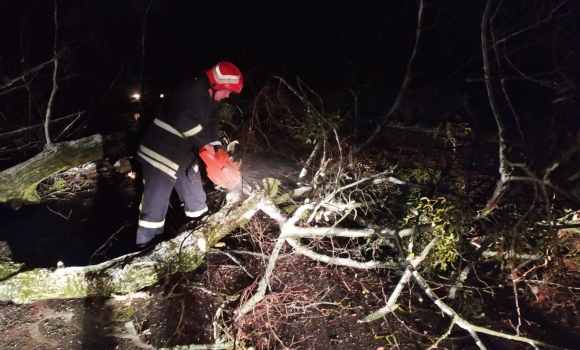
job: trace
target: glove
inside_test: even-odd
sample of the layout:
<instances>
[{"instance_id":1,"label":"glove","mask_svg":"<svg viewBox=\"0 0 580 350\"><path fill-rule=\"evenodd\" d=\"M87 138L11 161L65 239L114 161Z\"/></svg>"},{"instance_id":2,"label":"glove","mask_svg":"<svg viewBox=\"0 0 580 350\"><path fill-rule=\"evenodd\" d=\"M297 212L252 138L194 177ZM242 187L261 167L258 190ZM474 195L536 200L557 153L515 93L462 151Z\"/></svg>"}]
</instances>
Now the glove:
<instances>
[{"instance_id":1,"label":"glove","mask_svg":"<svg viewBox=\"0 0 580 350\"><path fill-rule=\"evenodd\" d=\"M220 149L225 150L221 145L213 145L210 143L201 148L199 152L200 153L205 152L203 151L210 153L208 154L214 155L218 153Z\"/></svg>"},{"instance_id":2,"label":"glove","mask_svg":"<svg viewBox=\"0 0 580 350\"><path fill-rule=\"evenodd\" d=\"M217 153L216 146L215 146L211 144L207 144L199 150L199 152L200 154L205 153L209 154L213 156Z\"/></svg>"}]
</instances>

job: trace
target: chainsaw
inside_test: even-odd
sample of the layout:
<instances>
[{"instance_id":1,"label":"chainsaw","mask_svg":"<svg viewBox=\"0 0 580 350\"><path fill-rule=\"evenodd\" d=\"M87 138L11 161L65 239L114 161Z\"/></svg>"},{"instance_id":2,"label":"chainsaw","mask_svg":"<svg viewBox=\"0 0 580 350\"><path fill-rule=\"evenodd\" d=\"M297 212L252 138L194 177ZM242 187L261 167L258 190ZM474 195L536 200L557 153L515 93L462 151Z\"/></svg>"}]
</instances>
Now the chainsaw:
<instances>
[{"instance_id":1,"label":"chainsaw","mask_svg":"<svg viewBox=\"0 0 580 350\"><path fill-rule=\"evenodd\" d=\"M237 163L234 160L223 148L214 148L214 146L210 144L200 149L199 154L200 157L206 165L206 170L208 178L216 185L225 189L230 190L241 184L241 173Z\"/></svg>"}]
</instances>

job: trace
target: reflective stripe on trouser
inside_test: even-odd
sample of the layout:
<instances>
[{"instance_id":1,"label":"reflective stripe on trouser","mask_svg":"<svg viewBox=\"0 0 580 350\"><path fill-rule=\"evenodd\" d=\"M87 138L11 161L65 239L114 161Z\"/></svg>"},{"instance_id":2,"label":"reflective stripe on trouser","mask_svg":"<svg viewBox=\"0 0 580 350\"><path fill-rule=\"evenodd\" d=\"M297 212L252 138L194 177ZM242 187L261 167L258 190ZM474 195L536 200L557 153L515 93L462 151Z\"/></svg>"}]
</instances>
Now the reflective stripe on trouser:
<instances>
[{"instance_id":1,"label":"reflective stripe on trouser","mask_svg":"<svg viewBox=\"0 0 580 350\"><path fill-rule=\"evenodd\" d=\"M169 175L148 163L142 161L143 167L143 175L145 187L142 201L140 218L138 226L136 244L142 244L148 242L158 234L162 234L164 227L164 222L172 189L175 188L182 202L184 202L186 215L190 217L198 217L207 211L206 200L206 195L203 190L200 173L196 171L191 167L186 175L185 167L179 167L175 180Z\"/></svg>"},{"instance_id":2,"label":"reflective stripe on trouser","mask_svg":"<svg viewBox=\"0 0 580 350\"><path fill-rule=\"evenodd\" d=\"M185 215L191 218L196 218L202 216L208 209L206 205L206 195L203 189L201 178L197 164L187 170L187 174L180 168L178 172L178 176L174 186L178 194L180 199L184 203Z\"/></svg>"},{"instance_id":3,"label":"reflective stripe on trouser","mask_svg":"<svg viewBox=\"0 0 580 350\"><path fill-rule=\"evenodd\" d=\"M143 244L148 242L155 237L156 234L161 234L164 229L164 222L172 189L175 181L172 177L159 169L148 163L142 162L144 185L144 190L142 202L140 206L141 211L138 225L136 243Z\"/></svg>"}]
</instances>

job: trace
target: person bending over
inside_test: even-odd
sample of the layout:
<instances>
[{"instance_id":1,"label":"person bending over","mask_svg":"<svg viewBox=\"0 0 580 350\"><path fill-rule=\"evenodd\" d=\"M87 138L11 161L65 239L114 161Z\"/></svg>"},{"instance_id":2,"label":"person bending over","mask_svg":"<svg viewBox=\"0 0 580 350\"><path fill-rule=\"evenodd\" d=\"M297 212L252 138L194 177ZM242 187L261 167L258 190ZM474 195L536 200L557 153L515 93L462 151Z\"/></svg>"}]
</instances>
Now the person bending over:
<instances>
[{"instance_id":1,"label":"person bending over","mask_svg":"<svg viewBox=\"0 0 580 350\"><path fill-rule=\"evenodd\" d=\"M206 195L203 189L199 169L199 150L207 146L221 147L219 131L218 101L229 97L231 93L239 94L243 86L243 77L240 70L234 64L227 62L222 61L198 76L186 77L170 88L165 95L165 110L164 117L157 117L147 130L138 149L137 158L142 164L144 187L137 232L136 244L139 249L151 245L156 235L163 233L166 214L172 189L175 189L184 206L186 216L192 219L200 218L207 212Z\"/></svg>"}]
</instances>

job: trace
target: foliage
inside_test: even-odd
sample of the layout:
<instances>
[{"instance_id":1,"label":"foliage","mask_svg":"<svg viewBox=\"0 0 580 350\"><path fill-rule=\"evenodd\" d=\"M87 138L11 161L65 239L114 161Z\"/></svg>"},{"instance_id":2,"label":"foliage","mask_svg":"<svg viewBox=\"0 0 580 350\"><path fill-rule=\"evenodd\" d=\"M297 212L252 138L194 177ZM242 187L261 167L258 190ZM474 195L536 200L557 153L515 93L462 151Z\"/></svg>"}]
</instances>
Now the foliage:
<instances>
[{"instance_id":1,"label":"foliage","mask_svg":"<svg viewBox=\"0 0 580 350\"><path fill-rule=\"evenodd\" d=\"M457 305L458 310L464 318L468 320L473 324L481 326L490 326L490 321L488 315L485 313L484 302L481 298L479 298L473 290L465 289L462 294L464 299L470 302L462 302Z\"/></svg>"},{"instance_id":2,"label":"foliage","mask_svg":"<svg viewBox=\"0 0 580 350\"><path fill-rule=\"evenodd\" d=\"M51 190L56 191L62 191L66 189L67 187L67 181L61 178L55 178L53 185L50 188Z\"/></svg>"},{"instance_id":3,"label":"foliage","mask_svg":"<svg viewBox=\"0 0 580 350\"><path fill-rule=\"evenodd\" d=\"M437 169L422 168L418 167L408 171L409 173L408 177L410 181L420 184L430 185L435 184L441 180L441 171ZM419 164L416 165L419 166Z\"/></svg>"},{"instance_id":4,"label":"foliage","mask_svg":"<svg viewBox=\"0 0 580 350\"><path fill-rule=\"evenodd\" d=\"M223 127L227 125L237 130L239 123L238 116L239 110L236 106L230 103L221 103L218 113L219 113L220 127L223 131L225 128Z\"/></svg>"},{"instance_id":5,"label":"foliage","mask_svg":"<svg viewBox=\"0 0 580 350\"><path fill-rule=\"evenodd\" d=\"M79 168L52 175L38 185L38 190L41 197L47 197L57 192L75 193L95 187L95 184L98 178L98 174L95 169L88 169Z\"/></svg>"},{"instance_id":6,"label":"foliage","mask_svg":"<svg viewBox=\"0 0 580 350\"><path fill-rule=\"evenodd\" d=\"M341 120L339 115L326 116L323 118L319 117L316 113L308 110L299 113L298 124L288 129L292 136L296 139L309 143L315 143L318 138L327 134L330 128L339 129Z\"/></svg>"},{"instance_id":7,"label":"foliage","mask_svg":"<svg viewBox=\"0 0 580 350\"><path fill-rule=\"evenodd\" d=\"M434 270L446 271L449 265L453 266L460 255L464 253L465 249L462 244L461 235L469 229L462 223L466 213L464 208L460 207L443 197L431 199L417 193L410 196L407 203L409 210L408 214L402 221L403 226L407 227L415 225L430 224L434 227L432 231L423 234L418 239L422 248L432 239L437 235L439 239L431 252L429 267Z\"/></svg>"}]
</instances>

